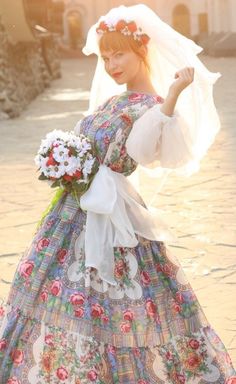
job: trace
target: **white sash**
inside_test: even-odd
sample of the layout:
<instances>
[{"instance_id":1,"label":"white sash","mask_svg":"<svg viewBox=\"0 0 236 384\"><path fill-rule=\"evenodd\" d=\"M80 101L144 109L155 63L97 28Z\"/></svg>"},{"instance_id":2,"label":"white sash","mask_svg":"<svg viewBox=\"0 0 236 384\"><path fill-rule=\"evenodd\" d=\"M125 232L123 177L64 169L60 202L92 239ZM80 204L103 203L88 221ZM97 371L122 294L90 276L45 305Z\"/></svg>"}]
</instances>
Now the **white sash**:
<instances>
[{"instance_id":1,"label":"white sash","mask_svg":"<svg viewBox=\"0 0 236 384\"><path fill-rule=\"evenodd\" d=\"M93 180L89 189L80 199L80 205L82 209L87 211L87 217L85 233L85 266L97 268L100 278L113 285L117 285L114 276L114 247L134 247L139 243L136 234L150 240L169 241L174 242L178 241L176 237L169 229L163 220L155 215L143 206L143 202L138 194L126 177L120 173L112 171L110 168L104 165L100 165L99 169ZM76 240L75 247L75 252L77 252L78 245Z\"/></svg>"}]
</instances>

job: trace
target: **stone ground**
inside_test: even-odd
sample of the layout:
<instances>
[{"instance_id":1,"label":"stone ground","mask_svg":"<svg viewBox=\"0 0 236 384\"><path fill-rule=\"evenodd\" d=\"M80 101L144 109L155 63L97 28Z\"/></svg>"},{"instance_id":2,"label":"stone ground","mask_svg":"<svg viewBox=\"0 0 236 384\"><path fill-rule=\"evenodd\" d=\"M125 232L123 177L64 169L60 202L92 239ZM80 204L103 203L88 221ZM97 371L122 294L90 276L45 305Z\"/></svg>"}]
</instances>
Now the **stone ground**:
<instances>
[{"instance_id":1,"label":"stone ground","mask_svg":"<svg viewBox=\"0 0 236 384\"><path fill-rule=\"evenodd\" d=\"M170 247L179 260L210 322L226 345L236 368L236 191L236 157L235 153L236 137L235 125L236 75L236 58L211 58L203 55L203 60L212 71L219 71L223 75L215 86L215 100L223 126L215 142L202 162L202 166L200 172L187 179L173 177L168 179L163 189L156 198L155 205L164 211L164 215L179 238L179 243ZM91 57L86 59L66 60L62 62L62 78L55 81L52 86L31 103L19 118L0 122L0 161L1 165L0 172L1 187L0 194L0 285L1 298L6 298L19 259L33 236L38 220L53 194L48 185L38 181L33 159L41 140L47 132L56 129L71 130L88 106L89 91L95 62ZM155 192L155 182L142 185L142 190L147 199Z\"/></svg>"}]
</instances>

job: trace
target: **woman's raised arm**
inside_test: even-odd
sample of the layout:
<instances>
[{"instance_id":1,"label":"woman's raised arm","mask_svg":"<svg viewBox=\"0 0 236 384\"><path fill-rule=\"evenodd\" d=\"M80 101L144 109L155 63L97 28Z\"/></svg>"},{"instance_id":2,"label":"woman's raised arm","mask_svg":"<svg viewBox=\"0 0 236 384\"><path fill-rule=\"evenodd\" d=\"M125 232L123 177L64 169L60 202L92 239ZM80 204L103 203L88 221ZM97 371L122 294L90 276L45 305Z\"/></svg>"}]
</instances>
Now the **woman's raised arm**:
<instances>
[{"instance_id":1,"label":"woman's raised arm","mask_svg":"<svg viewBox=\"0 0 236 384\"><path fill-rule=\"evenodd\" d=\"M174 111L177 100L181 92L189 85L193 82L194 76L194 68L192 67L187 67L175 73L175 77L176 81L175 80L171 86L170 86L168 94L163 104L162 103L161 111L168 116L172 116L172 115Z\"/></svg>"}]
</instances>

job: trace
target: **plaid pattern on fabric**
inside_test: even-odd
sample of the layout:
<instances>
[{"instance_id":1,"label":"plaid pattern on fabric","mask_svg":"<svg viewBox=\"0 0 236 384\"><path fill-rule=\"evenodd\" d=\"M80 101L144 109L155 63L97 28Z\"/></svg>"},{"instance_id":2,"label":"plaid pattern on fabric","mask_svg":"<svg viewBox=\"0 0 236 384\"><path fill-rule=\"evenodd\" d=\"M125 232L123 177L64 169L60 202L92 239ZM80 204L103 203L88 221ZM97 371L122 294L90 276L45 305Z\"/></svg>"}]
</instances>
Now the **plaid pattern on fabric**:
<instances>
[{"instance_id":1,"label":"plaid pattern on fabric","mask_svg":"<svg viewBox=\"0 0 236 384\"><path fill-rule=\"evenodd\" d=\"M41 227L37 230L30 246L26 251L17 268L11 288L7 308L0 308L2 324L0 335L0 384L155 384L225 384L227 379L236 375L229 355L220 339L208 322L193 290L186 278L184 283L182 267L163 242L149 241L140 237L138 245L134 248L114 247L115 268L114 273L117 284L115 288L100 279L95 269L85 267L84 243L84 234L86 223L86 212L81 210L77 201L69 194L64 194L45 219ZM93 140L100 160L117 172L121 172L126 175L131 174L137 165L125 152L125 142L134 121L148 108L162 101L159 97L149 95L125 93L108 101L94 114L86 117L81 124L81 131ZM75 254L75 240L80 246ZM181 282L177 279L180 271L182 275Z\"/></svg>"}]
</instances>

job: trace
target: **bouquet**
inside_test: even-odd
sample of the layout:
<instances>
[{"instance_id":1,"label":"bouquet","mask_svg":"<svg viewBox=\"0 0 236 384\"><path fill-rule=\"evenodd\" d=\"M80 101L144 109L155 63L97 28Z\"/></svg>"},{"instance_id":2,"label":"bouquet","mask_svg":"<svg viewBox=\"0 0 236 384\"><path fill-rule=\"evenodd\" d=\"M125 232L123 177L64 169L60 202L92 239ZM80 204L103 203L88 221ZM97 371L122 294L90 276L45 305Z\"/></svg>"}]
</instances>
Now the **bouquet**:
<instances>
[{"instance_id":1,"label":"bouquet","mask_svg":"<svg viewBox=\"0 0 236 384\"><path fill-rule=\"evenodd\" d=\"M64 132L60 130L54 130L46 135L46 138L42 140L41 144L35 159L36 164L40 173L39 179L47 181L52 188L58 187L64 191L73 192L75 195L84 193L88 189L91 182L98 169L99 164L97 160L93 155L92 145L88 138L81 134L77 136L72 132Z\"/></svg>"}]
</instances>

